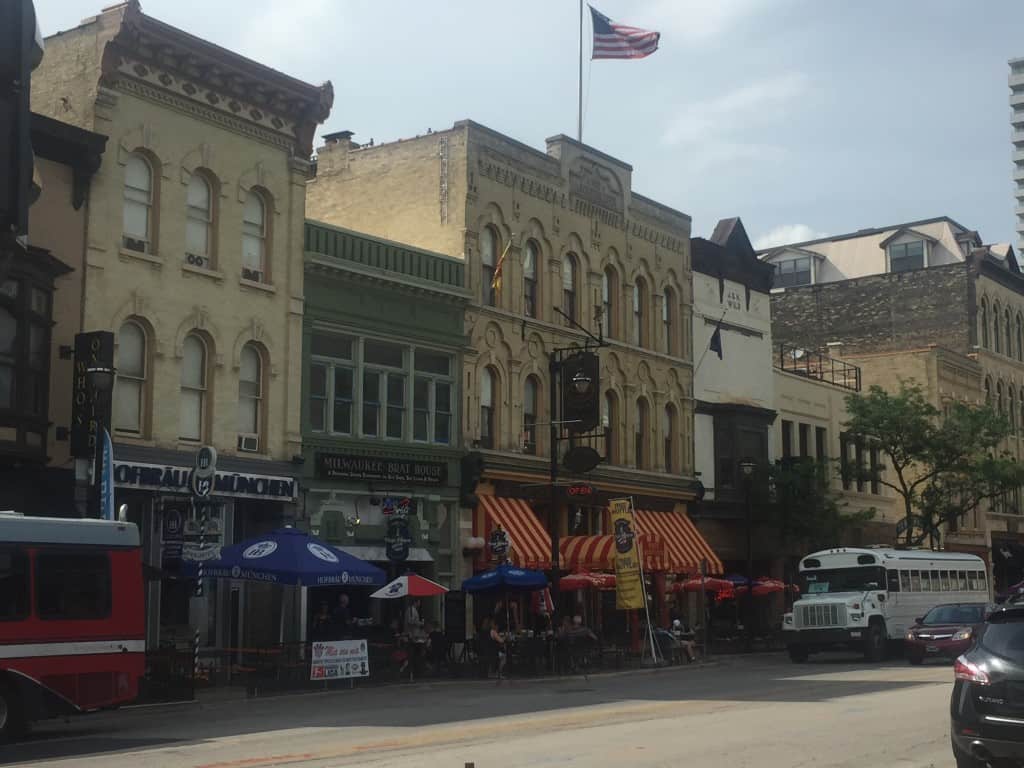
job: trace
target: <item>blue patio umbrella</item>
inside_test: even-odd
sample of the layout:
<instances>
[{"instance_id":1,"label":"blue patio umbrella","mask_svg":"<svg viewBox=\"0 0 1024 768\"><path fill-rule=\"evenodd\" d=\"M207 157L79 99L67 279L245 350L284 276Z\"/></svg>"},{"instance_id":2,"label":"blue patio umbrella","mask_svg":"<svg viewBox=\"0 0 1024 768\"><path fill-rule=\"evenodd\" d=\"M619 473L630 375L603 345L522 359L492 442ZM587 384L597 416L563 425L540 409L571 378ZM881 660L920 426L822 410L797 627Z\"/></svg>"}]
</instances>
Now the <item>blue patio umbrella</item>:
<instances>
[{"instance_id":1,"label":"blue patio umbrella","mask_svg":"<svg viewBox=\"0 0 1024 768\"><path fill-rule=\"evenodd\" d=\"M467 593L483 592L493 590L513 590L517 589L530 591L543 589L548 586L547 576L541 571L522 569L506 563L499 566L493 570L478 574L463 581L462 588Z\"/></svg>"},{"instance_id":2,"label":"blue patio umbrella","mask_svg":"<svg viewBox=\"0 0 1024 768\"><path fill-rule=\"evenodd\" d=\"M327 544L307 533L293 528L281 528L250 540L222 548L219 558L203 563L203 577L238 579L285 585L318 586L382 586L386 581L386 574L382 569ZM197 575L198 565L190 562L188 570L192 576Z\"/></svg>"}]
</instances>

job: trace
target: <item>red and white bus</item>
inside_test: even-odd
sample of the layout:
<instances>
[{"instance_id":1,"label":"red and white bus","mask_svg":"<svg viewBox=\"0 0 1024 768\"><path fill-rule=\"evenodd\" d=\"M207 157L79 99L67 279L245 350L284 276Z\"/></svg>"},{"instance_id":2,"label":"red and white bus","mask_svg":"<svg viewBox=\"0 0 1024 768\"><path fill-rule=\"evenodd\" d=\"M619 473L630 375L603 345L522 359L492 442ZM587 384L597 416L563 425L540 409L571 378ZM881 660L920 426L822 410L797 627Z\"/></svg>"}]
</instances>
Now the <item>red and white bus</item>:
<instances>
[{"instance_id":1,"label":"red and white bus","mask_svg":"<svg viewBox=\"0 0 1024 768\"><path fill-rule=\"evenodd\" d=\"M27 517L16 513L0 512L0 741L18 737L32 720L114 707L134 700L145 666L145 622L141 554L138 530L134 524L113 521Z\"/></svg>"}]
</instances>

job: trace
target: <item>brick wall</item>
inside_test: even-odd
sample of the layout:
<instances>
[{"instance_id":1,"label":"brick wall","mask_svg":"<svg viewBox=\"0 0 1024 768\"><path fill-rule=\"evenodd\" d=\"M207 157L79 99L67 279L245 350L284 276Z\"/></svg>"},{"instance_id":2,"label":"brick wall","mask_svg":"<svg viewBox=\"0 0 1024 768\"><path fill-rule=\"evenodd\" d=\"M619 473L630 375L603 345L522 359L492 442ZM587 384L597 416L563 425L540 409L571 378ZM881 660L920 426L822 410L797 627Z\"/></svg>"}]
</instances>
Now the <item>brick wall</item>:
<instances>
[{"instance_id":1,"label":"brick wall","mask_svg":"<svg viewBox=\"0 0 1024 768\"><path fill-rule=\"evenodd\" d=\"M969 276L966 264L960 263L895 274L885 274L785 290L772 294L772 331L774 340L809 348L824 348L828 342L843 342L839 356L939 345L965 354L971 351L972 303L969 299Z\"/></svg>"}]
</instances>

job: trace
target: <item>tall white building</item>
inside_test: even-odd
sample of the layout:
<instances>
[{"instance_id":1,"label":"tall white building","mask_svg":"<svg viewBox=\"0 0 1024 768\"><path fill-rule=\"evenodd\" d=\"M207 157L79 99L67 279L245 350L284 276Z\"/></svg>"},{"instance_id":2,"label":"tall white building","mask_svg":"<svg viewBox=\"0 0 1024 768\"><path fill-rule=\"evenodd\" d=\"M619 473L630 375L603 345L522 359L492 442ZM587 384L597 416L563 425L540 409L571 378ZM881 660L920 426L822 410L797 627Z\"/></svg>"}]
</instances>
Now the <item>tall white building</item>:
<instances>
[{"instance_id":1,"label":"tall white building","mask_svg":"<svg viewBox=\"0 0 1024 768\"><path fill-rule=\"evenodd\" d=\"M1016 203L1015 209L1018 252L1024 248L1024 57L1009 60L1010 71L1008 81L1011 93L1010 98L1014 169L1014 179Z\"/></svg>"}]
</instances>

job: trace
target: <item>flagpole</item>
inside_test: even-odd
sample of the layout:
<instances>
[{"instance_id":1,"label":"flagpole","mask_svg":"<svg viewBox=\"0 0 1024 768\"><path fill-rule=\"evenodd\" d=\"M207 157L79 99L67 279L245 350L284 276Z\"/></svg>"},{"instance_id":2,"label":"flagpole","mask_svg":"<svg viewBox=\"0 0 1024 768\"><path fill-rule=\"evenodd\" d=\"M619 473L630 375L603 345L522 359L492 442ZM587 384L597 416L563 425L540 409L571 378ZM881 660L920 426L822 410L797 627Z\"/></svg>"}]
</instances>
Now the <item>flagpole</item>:
<instances>
[{"instance_id":1,"label":"flagpole","mask_svg":"<svg viewBox=\"0 0 1024 768\"><path fill-rule=\"evenodd\" d=\"M583 28L584 24L583 9L583 0L579 0L580 17L579 28L579 60L578 83L578 121L577 140L582 143L582 103L583 99L582 90L583 64Z\"/></svg>"}]
</instances>

